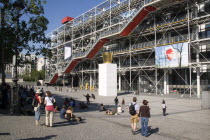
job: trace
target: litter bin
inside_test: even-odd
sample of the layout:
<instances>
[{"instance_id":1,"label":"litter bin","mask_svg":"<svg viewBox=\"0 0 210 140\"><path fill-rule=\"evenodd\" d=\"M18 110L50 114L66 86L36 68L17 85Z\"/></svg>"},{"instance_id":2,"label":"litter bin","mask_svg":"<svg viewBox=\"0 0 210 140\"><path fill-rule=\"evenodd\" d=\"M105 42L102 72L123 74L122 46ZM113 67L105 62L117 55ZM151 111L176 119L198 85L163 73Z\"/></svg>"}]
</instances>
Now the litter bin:
<instances>
[{"instance_id":1,"label":"litter bin","mask_svg":"<svg viewBox=\"0 0 210 140\"><path fill-rule=\"evenodd\" d=\"M203 91L202 92L202 108L209 109L210 109L210 86L209 86Z\"/></svg>"}]
</instances>

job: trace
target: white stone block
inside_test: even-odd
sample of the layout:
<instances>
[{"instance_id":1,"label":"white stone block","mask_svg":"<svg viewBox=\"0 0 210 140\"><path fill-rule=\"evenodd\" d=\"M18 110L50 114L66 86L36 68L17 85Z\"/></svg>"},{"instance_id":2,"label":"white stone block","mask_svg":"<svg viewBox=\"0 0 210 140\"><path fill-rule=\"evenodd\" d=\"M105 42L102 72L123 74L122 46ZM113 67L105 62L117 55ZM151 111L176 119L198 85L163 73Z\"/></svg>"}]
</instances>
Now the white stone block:
<instances>
[{"instance_id":1,"label":"white stone block","mask_svg":"<svg viewBox=\"0 0 210 140\"><path fill-rule=\"evenodd\" d=\"M117 96L117 64L106 63L104 64L99 64L99 95L102 96Z\"/></svg>"}]
</instances>

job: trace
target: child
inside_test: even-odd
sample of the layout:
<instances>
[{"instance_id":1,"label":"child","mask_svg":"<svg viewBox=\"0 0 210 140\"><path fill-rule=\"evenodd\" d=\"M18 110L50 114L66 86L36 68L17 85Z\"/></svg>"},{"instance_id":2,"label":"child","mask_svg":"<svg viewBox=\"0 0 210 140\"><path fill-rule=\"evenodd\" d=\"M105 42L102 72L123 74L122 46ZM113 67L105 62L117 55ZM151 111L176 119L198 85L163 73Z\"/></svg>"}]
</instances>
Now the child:
<instances>
[{"instance_id":1,"label":"child","mask_svg":"<svg viewBox=\"0 0 210 140\"><path fill-rule=\"evenodd\" d=\"M167 109L164 99L162 102L163 115L164 116L166 116L166 107Z\"/></svg>"}]
</instances>

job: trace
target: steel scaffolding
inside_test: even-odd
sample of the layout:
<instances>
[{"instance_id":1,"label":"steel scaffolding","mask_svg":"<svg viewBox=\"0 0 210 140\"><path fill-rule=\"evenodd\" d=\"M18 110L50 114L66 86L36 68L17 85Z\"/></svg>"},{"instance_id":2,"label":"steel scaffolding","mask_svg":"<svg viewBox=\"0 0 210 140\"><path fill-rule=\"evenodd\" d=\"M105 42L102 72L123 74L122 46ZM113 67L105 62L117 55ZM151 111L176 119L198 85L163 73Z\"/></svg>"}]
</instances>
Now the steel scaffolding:
<instances>
[{"instance_id":1,"label":"steel scaffolding","mask_svg":"<svg viewBox=\"0 0 210 140\"><path fill-rule=\"evenodd\" d=\"M183 96L189 93L190 97L193 95L200 97L202 90L207 87L210 83L205 77L210 77L209 72L210 47L209 43L210 37L210 11L208 7L210 5L210 1L206 0L130 0L108 0L97 6L78 17L55 30L48 35L53 42L48 46L52 48L53 56L49 61L50 63L47 70L49 83L55 84L59 76L65 75L73 75L78 77L78 85L84 86L86 82L91 86L97 87L98 71L98 63L102 63L101 53L108 50L114 53L114 63L118 63L118 90L136 90L144 92L160 94L179 93ZM173 48L181 44L183 49L183 44L187 44L188 48L188 66L181 66L181 56L180 57L180 67L166 67L162 68L158 66L156 53L158 48L169 45ZM64 57L64 47L70 47L72 51L71 55L66 59ZM66 80L70 77L66 76ZM182 55L181 51L179 55Z\"/></svg>"}]
</instances>

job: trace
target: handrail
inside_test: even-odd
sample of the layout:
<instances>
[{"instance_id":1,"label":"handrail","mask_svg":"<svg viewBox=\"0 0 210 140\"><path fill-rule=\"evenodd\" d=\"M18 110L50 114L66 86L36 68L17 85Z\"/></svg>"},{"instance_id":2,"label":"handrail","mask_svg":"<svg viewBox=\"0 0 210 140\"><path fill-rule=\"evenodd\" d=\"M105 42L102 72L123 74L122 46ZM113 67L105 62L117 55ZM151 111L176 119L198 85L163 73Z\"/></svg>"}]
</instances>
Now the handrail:
<instances>
[{"instance_id":1,"label":"handrail","mask_svg":"<svg viewBox=\"0 0 210 140\"><path fill-rule=\"evenodd\" d=\"M115 54L121 53L123 52L132 51L140 49L149 48L155 47L155 42L154 42L155 40L147 42L145 42L132 45L131 49L130 47L120 46L121 48L120 50L118 49L109 50ZM166 45L170 44L174 44L182 42L184 42L188 41L188 36L186 33L185 35L181 35L177 36L164 39L161 39L156 42L156 45L157 47ZM191 40L194 40L195 38L195 36L191 35ZM97 53L99 54L103 53L103 51L99 52L101 53ZM116 48L118 47L117 45Z\"/></svg>"}]
</instances>

